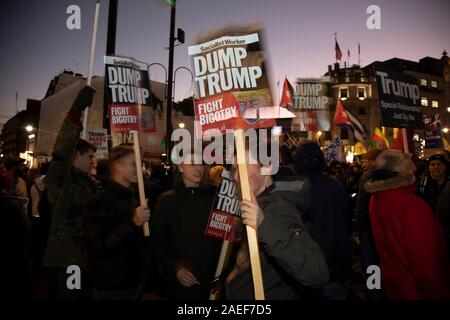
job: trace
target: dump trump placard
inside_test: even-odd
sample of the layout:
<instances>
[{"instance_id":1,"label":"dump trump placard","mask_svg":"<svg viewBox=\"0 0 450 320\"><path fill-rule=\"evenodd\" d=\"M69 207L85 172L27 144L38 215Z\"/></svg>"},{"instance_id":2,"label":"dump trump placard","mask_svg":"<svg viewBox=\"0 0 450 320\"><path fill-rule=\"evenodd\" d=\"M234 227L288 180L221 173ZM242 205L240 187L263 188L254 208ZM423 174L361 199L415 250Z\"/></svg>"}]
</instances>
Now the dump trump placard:
<instances>
[{"instance_id":1,"label":"dump trump placard","mask_svg":"<svg viewBox=\"0 0 450 320\"><path fill-rule=\"evenodd\" d=\"M133 130L138 131L150 132L155 130L155 124L152 118L152 106L151 93L149 84L147 64L138 61L128 57L104 56L107 92L107 97L111 130L114 133L125 133Z\"/></svg>"},{"instance_id":2,"label":"dump trump placard","mask_svg":"<svg viewBox=\"0 0 450 320\"><path fill-rule=\"evenodd\" d=\"M218 129L225 133L225 129L248 128L255 128L270 127L276 125L274 120L264 120L258 117L245 117L252 112L258 114L258 109L273 106L272 96L269 87L267 74L265 66L265 58L260 41L260 33L254 28L241 28L239 32L234 29L224 29L204 37L202 42L189 48L189 55L191 59L191 68L193 72L195 85L194 94L194 106L196 120L199 126L199 132L203 134L209 129Z\"/></svg>"},{"instance_id":3,"label":"dump trump placard","mask_svg":"<svg viewBox=\"0 0 450 320\"><path fill-rule=\"evenodd\" d=\"M222 173L222 180L218 189L212 210L210 215L205 233L206 235L235 243L241 241L243 230L240 214L240 202L237 197L236 188L236 182L231 179L229 172L224 170Z\"/></svg>"}]
</instances>

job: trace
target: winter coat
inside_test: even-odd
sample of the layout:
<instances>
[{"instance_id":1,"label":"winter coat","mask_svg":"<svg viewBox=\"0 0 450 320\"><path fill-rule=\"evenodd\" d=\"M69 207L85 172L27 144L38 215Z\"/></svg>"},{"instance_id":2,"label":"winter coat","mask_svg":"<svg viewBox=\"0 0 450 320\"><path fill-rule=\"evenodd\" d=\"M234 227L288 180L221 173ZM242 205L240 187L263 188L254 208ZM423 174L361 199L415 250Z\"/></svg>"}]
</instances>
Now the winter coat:
<instances>
[{"instance_id":1,"label":"winter coat","mask_svg":"<svg viewBox=\"0 0 450 320\"><path fill-rule=\"evenodd\" d=\"M450 258L450 182L447 182L445 187L441 193L438 202L436 209L436 212L443 226L447 245L447 252L449 260Z\"/></svg>"},{"instance_id":2,"label":"winter coat","mask_svg":"<svg viewBox=\"0 0 450 320\"><path fill-rule=\"evenodd\" d=\"M379 258L377 253L371 225L369 210L371 195L365 188L365 185L368 181L373 170L371 169L363 173L361 177L356 198L355 217L356 227L362 246L361 247L364 272L369 265L379 265Z\"/></svg>"},{"instance_id":3,"label":"winter coat","mask_svg":"<svg viewBox=\"0 0 450 320\"><path fill-rule=\"evenodd\" d=\"M436 212L436 208L440 195L445 187L447 182L450 181L447 177L445 182L440 185L437 181L430 177L426 177L421 179L418 189L418 193L421 198L427 202L427 203L434 212Z\"/></svg>"},{"instance_id":4,"label":"winter coat","mask_svg":"<svg viewBox=\"0 0 450 320\"><path fill-rule=\"evenodd\" d=\"M330 272L330 283L335 281L345 283L349 278L352 271L352 253L351 230L351 217L348 206L349 200L344 185L335 178L319 173L312 173L307 175L310 183L311 193L310 208L306 216L306 221L319 229L325 241L327 247L325 254L327 259Z\"/></svg>"},{"instance_id":5,"label":"winter coat","mask_svg":"<svg viewBox=\"0 0 450 320\"><path fill-rule=\"evenodd\" d=\"M163 193L158 198L155 209L151 217L151 229L152 249L155 254L156 261L160 263L164 285L170 298L181 299L208 299L211 287L209 283L213 280L221 248L222 242L217 239L205 236L205 231L216 193L216 187L209 185L202 186L198 188L186 188L182 182L173 189ZM201 283L188 288L183 287L176 278L176 273L179 268L187 268Z\"/></svg>"},{"instance_id":6,"label":"winter coat","mask_svg":"<svg viewBox=\"0 0 450 320\"><path fill-rule=\"evenodd\" d=\"M437 218L426 203L415 194L414 175L399 174L386 180L370 181L366 184L366 189L373 194L370 205L370 214L375 241L380 260L381 274L388 298L397 300L424 299L449 299L448 267L445 244L442 227Z\"/></svg>"},{"instance_id":7,"label":"winter coat","mask_svg":"<svg viewBox=\"0 0 450 320\"><path fill-rule=\"evenodd\" d=\"M72 166L72 161L76 151L76 146L81 130L81 126L80 119L70 113L64 120L56 140L53 151L52 159L45 179L45 183L47 187L47 195L52 214L52 220L48 242L44 261L44 265L48 267L56 267L65 268L71 265L77 265L84 269L85 265L85 238L83 224L83 212L88 201L95 197L97 190L95 182L85 173Z\"/></svg>"},{"instance_id":8,"label":"winter coat","mask_svg":"<svg viewBox=\"0 0 450 320\"><path fill-rule=\"evenodd\" d=\"M106 188L94 199L88 203L85 214L85 224L87 247L87 268L92 287L98 290L121 290L135 288L139 286L144 278L147 265L147 252L142 227L136 226L132 220L136 208L138 204L133 192L129 189L115 182L110 182Z\"/></svg>"},{"instance_id":9,"label":"winter coat","mask_svg":"<svg viewBox=\"0 0 450 320\"><path fill-rule=\"evenodd\" d=\"M0 216L2 228L0 232L0 236L2 261L0 265L0 270L2 277L2 289L7 300L31 299L30 239L31 231L31 224L27 212L27 199L22 197L12 196L5 194L0 194Z\"/></svg>"},{"instance_id":10,"label":"winter coat","mask_svg":"<svg viewBox=\"0 0 450 320\"><path fill-rule=\"evenodd\" d=\"M308 181L303 179L299 181L297 177L277 182L255 198L264 214L264 218L257 230L261 268L265 296L266 300L298 299L300 286L319 286L328 281L329 274L325 257L321 248L308 232L302 220L302 212L307 210L309 200ZM248 251L248 242L243 242L236 258L236 265L228 277L226 283L226 298L233 300L243 300L254 299L254 293L252 275Z\"/></svg>"}]
</instances>

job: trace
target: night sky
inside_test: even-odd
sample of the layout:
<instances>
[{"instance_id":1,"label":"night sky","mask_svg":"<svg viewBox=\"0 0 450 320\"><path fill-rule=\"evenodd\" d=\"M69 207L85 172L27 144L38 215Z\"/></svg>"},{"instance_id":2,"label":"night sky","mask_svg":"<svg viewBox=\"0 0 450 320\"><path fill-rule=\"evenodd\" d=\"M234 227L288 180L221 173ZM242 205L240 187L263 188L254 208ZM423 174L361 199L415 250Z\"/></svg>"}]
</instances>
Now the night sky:
<instances>
[{"instance_id":1,"label":"night sky","mask_svg":"<svg viewBox=\"0 0 450 320\"><path fill-rule=\"evenodd\" d=\"M232 23L244 23L261 22L265 30L265 43L269 58L270 76L273 86L287 75L291 80L295 77L322 76L327 70L327 65L334 62L334 32L338 33L338 41L343 53L343 60L347 62L347 48L351 51L350 64L357 64L357 46L359 41L361 45L361 62L363 66L374 61L397 57L416 61L425 56L440 58L443 50L450 51L450 1L446 0L303 0L178 0L176 26L186 30L186 44L175 48L175 66L189 66L187 50L198 34ZM15 113L15 93L19 93L18 110L24 109L27 98L42 99L52 78L65 69L70 69L86 76L95 4L95 0L16 0L2 2L0 37L1 48L0 125ZM150 63L157 62L167 65L170 7L161 0L119 0L116 53ZM108 1L102 0L101 5L95 59L94 75L103 75L103 57L105 53L108 5ZM191 95L190 75L181 69L176 76L175 100L179 100ZM73 3L81 7L81 30L68 30L66 26L66 8ZM371 3L381 7L381 30L367 30L366 21L369 16L365 11ZM159 67L155 66L150 69L151 80L164 81L164 73ZM274 93L277 101L280 94Z\"/></svg>"}]
</instances>

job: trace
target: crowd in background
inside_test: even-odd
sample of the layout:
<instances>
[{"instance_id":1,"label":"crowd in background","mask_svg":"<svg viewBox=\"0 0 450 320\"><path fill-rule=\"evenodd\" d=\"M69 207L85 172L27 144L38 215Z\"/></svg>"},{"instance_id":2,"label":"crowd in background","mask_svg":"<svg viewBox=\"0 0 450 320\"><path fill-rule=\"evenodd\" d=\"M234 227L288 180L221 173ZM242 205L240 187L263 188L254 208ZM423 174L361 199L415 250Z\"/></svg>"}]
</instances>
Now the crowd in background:
<instances>
[{"instance_id":1,"label":"crowd in background","mask_svg":"<svg viewBox=\"0 0 450 320\"><path fill-rule=\"evenodd\" d=\"M55 145L51 162L40 165L39 169L28 169L22 159L2 157L0 168L0 201L2 220L3 270L5 288L10 298L43 299L208 299L214 288L222 299L254 299L253 285L246 239L232 250L230 262L219 277L214 277L222 241L204 235L223 169L230 169L239 182L237 167L211 166L191 163L189 154L178 167L159 162L151 162L143 173L147 206L139 205L136 188L137 176L133 150L127 144L113 148L108 159L94 159L95 147L78 138L81 131L80 113L92 102L93 89L87 87L82 89L63 124ZM241 201L242 223L257 230L266 299L370 300L449 299L450 213L449 154L445 151L438 152L426 160L414 160L400 151L372 149L351 164L334 161L327 164L317 142L306 141L292 150L281 146L280 170L273 176L262 176L259 169L266 164L257 163L248 167L252 201ZM67 287L67 268L71 265L79 266L82 276L80 289L72 290ZM371 278L370 266L379 266L381 273L380 285ZM141 229L147 222L150 226L151 237L145 238Z\"/></svg>"}]
</instances>

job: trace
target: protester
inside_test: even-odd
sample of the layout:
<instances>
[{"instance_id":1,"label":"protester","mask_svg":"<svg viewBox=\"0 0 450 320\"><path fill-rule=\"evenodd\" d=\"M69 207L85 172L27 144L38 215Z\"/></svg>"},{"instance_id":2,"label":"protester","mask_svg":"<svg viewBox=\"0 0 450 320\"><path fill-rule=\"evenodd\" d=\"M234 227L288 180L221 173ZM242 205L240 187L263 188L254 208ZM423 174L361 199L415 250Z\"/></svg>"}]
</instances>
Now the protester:
<instances>
[{"instance_id":1,"label":"protester","mask_svg":"<svg viewBox=\"0 0 450 320\"><path fill-rule=\"evenodd\" d=\"M0 166L0 213L1 222L0 241L2 245L1 250L2 261L0 265L0 273L2 276L2 289L4 296L7 300L27 300L31 299L30 237L31 231L31 224L28 218L27 211L27 199L22 197L18 197L16 193L13 176Z\"/></svg>"},{"instance_id":2,"label":"protester","mask_svg":"<svg viewBox=\"0 0 450 320\"><path fill-rule=\"evenodd\" d=\"M448 264L442 227L439 222L437 217L423 200L414 194L415 188L415 166L408 155L394 150L385 150L375 160L375 169L371 181L366 183L366 190L373 194L370 204L370 215L375 242L380 258L381 274L388 299L399 300L438 299L449 299Z\"/></svg>"},{"instance_id":3,"label":"protester","mask_svg":"<svg viewBox=\"0 0 450 320\"><path fill-rule=\"evenodd\" d=\"M208 176L212 184L216 185L214 186L219 186L222 179L222 173L225 168L225 167L218 165L215 166L209 169Z\"/></svg>"},{"instance_id":4,"label":"protester","mask_svg":"<svg viewBox=\"0 0 450 320\"><path fill-rule=\"evenodd\" d=\"M421 180L419 186L419 195L427 202L431 209L435 212L437 203L440 195L446 184L450 180L448 176L448 163L444 155L440 154L435 154L429 158L427 162L428 166L429 175Z\"/></svg>"},{"instance_id":5,"label":"protester","mask_svg":"<svg viewBox=\"0 0 450 320\"><path fill-rule=\"evenodd\" d=\"M48 267L49 299L85 299L87 295L84 272L85 268L85 239L83 227L83 213L86 203L96 195L96 184L89 176L93 162L95 147L86 141L79 138L82 129L81 122L81 115L85 108L92 103L94 91L91 87L87 86L81 89L61 127L54 146L51 162L45 180L48 200L52 211L52 222L44 262L44 266ZM67 268L72 265L77 265L81 270L81 289L69 290L66 284L68 276Z\"/></svg>"},{"instance_id":6,"label":"protester","mask_svg":"<svg viewBox=\"0 0 450 320\"><path fill-rule=\"evenodd\" d=\"M258 231L259 251L265 299L270 300L282 300L300 299L301 286L312 287L317 287L327 282L329 275L324 253L318 243L316 243L308 232L302 220L303 212L307 211L309 196L307 181L296 177L286 178L283 182L275 183L270 175L261 175L261 164L251 162L247 166L250 187L252 194L252 200L242 200L241 205L241 216L244 224ZM226 298L233 300L246 300L255 298L249 254L248 243L243 242L237 256L235 266L226 280ZM236 170L235 180L239 182L238 170ZM246 157L252 156L252 152L247 152Z\"/></svg>"},{"instance_id":7,"label":"protester","mask_svg":"<svg viewBox=\"0 0 450 320\"><path fill-rule=\"evenodd\" d=\"M85 224L87 247L87 264L90 283L93 289L93 298L99 300L129 300L138 299L142 294L141 289L145 279L146 270L148 265L145 241L142 227L149 219L150 214L147 207L137 206L138 202L131 188L132 184L137 182L137 176L134 152L130 146L119 146L112 149L109 157L110 181L105 189L87 205L85 217Z\"/></svg>"},{"instance_id":8,"label":"protester","mask_svg":"<svg viewBox=\"0 0 450 320\"><path fill-rule=\"evenodd\" d=\"M26 175L25 170L26 172L25 164L24 166L25 159L19 158L7 157L3 162L4 168L11 174L13 181L13 187L12 191L15 195L26 198L29 196L28 191L27 185L25 179Z\"/></svg>"},{"instance_id":9,"label":"protester","mask_svg":"<svg viewBox=\"0 0 450 320\"><path fill-rule=\"evenodd\" d=\"M445 187L439 196L438 203L436 208L436 212L443 226L447 247L447 254L450 262L450 182L447 182Z\"/></svg>"},{"instance_id":10,"label":"protester","mask_svg":"<svg viewBox=\"0 0 450 320\"><path fill-rule=\"evenodd\" d=\"M187 154L183 156L182 162L178 167L181 177L174 188L160 195L157 202L151 223L151 234L156 260L161 264L162 272L163 286L169 298L174 299L208 299L211 287L210 283L213 279L218 261L221 245L221 241L204 235L210 213L216 193L216 187L204 183L204 165L192 163L195 154Z\"/></svg>"},{"instance_id":11,"label":"protester","mask_svg":"<svg viewBox=\"0 0 450 320\"><path fill-rule=\"evenodd\" d=\"M377 148L371 148L363 157L363 169L365 170L360 179L356 197L355 220L356 231L361 245L361 254L362 272L365 282L367 279L367 275L366 271L368 266L375 265L379 265L379 258L377 253L373 235L369 212L369 207L371 194L365 190L365 185L369 180L374 170L374 165L376 157L383 151ZM384 295L382 289L374 289L366 291L366 300L380 300L384 298Z\"/></svg>"},{"instance_id":12,"label":"protester","mask_svg":"<svg viewBox=\"0 0 450 320\"><path fill-rule=\"evenodd\" d=\"M323 294L325 298L332 300L346 300L350 286L350 278L352 270L351 216L349 210L349 201L345 186L336 179L323 173L326 165L323 153L317 143L313 141L307 141L299 146L294 155L294 160L296 164L298 172L306 175L310 184L310 207L305 219L308 222L319 229L326 244L326 250L325 254L330 272L330 278L328 283L323 286Z\"/></svg>"}]
</instances>

